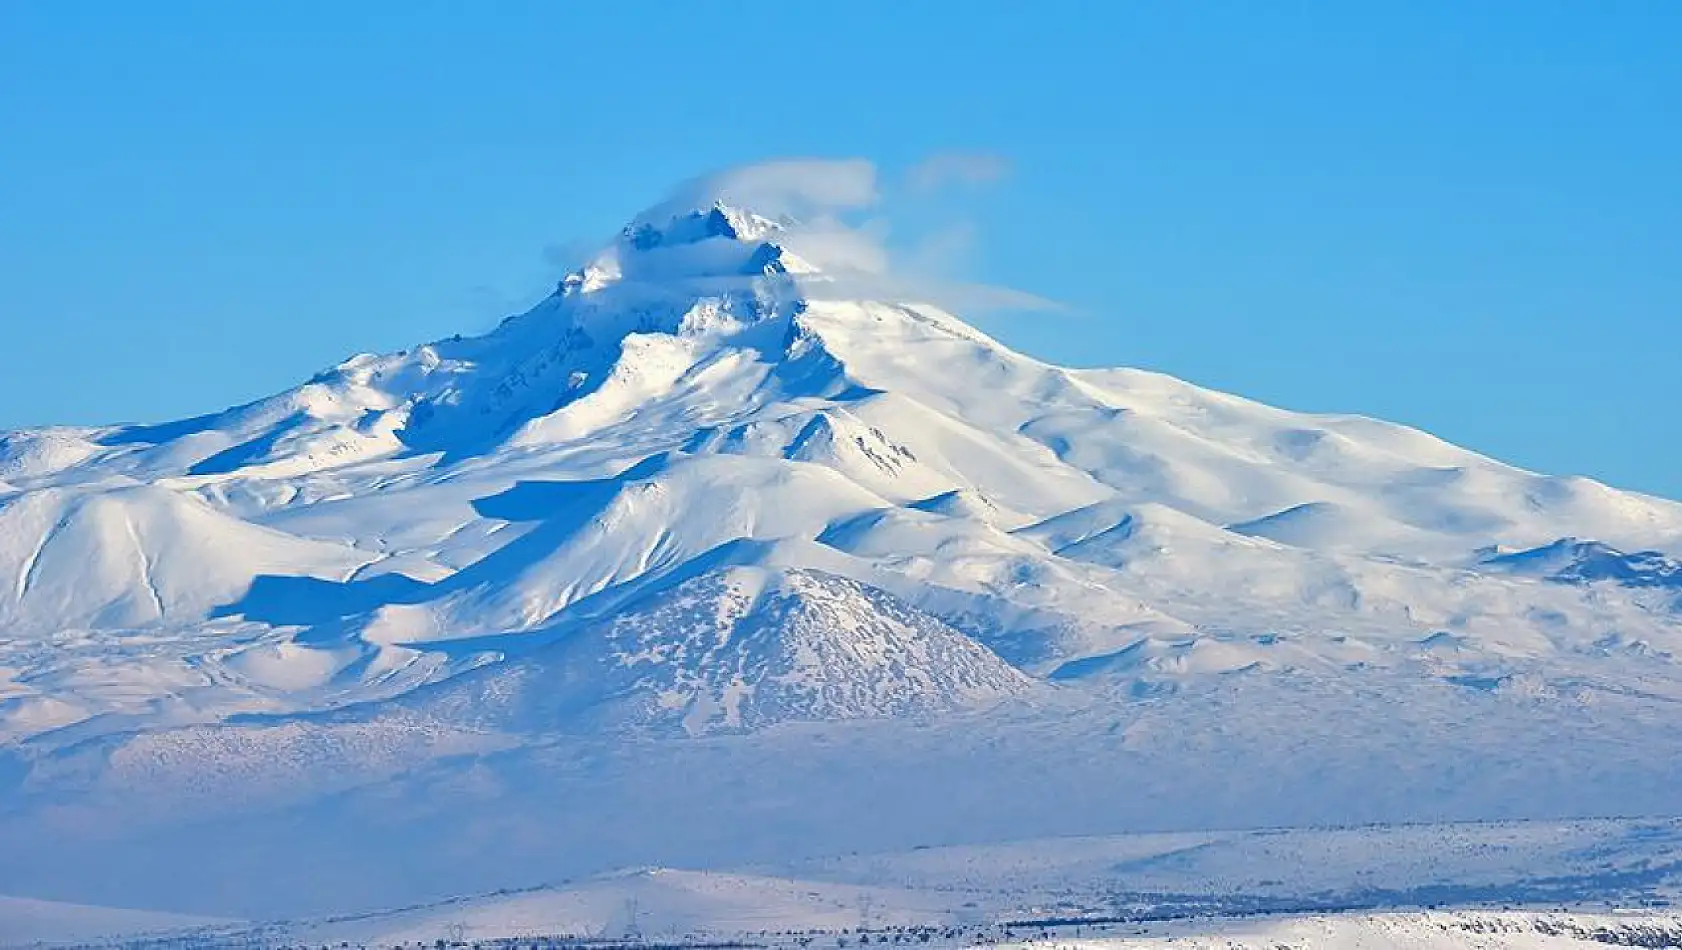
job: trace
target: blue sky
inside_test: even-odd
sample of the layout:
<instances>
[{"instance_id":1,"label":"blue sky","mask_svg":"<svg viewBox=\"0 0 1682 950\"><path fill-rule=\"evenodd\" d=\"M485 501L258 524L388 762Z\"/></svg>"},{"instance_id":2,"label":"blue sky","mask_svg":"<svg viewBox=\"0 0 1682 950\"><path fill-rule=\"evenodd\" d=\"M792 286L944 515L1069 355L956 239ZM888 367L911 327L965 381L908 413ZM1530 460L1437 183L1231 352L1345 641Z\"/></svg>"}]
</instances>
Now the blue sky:
<instances>
[{"instance_id":1,"label":"blue sky","mask_svg":"<svg viewBox=\"0 0 1682 950\"><path fill-rule=\"evenodd\" d=\"M1015 347L1056 362L1143 366L1292 408L1365 413L1402 421L1530 468L1593 475L1618 485L1682 497L1682 414L1675 408L1682 344L1682 5L1666 0L1310 3L848 3L844 4L301 2L283 4L35 2L0 3L0 426L173 418L284 388L349 354L482 329L550 287L567 259L689 175L778 156L864 156L898 177L930 156L957 151L996 156L1012 169L1002 181L906 214L913 227L960 224L977 237L944 266L1059 300L1067 313L986 315L976 321Z\"/></svg>"}]
</instances>

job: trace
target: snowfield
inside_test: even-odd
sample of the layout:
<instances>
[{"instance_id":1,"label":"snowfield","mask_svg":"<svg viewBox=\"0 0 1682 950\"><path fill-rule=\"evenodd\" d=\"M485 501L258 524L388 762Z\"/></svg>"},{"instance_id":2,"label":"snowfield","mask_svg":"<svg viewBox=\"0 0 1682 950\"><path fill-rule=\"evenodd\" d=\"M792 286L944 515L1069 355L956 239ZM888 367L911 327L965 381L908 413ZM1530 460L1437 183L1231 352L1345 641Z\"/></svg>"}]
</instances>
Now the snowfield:
<instances>
[{"instance_id":1,"label":"snowfield","mask_svg":"<svg viewBox=\"0 0 1682 950\"><path fill-rule=\"evenodd\" d=\"M230 927L230 922L192 916L91 906L0 896L0 947L14 947L98 943L155 935L162 940L168 934Z\"/></svg>"},{"instance_id":2,"label":"snowfield","mask_svg":"<svg viewBox=\"0 0 1682 950\"><path fill-rule=\"evenodd\" d=\"M350 359L283 394L180 422L0 434L0 855L0 893L252 919L343 914L645 866L822 870L854 853L978 847L1052 835L1213 834L1176 893L1206 892L1227 829L1682 814L1682 504L1511 467L1405 427L1365 418L1288 412L1142 370L1066 370L1017 353L932 304L861 291L792 221L710 201L654 208L541 302L487 334ZM1305 895L1423 888L1429 869L1376 885L1369 839ZM694 919L829 920L823 899L777 892ZM834 886L914 889L902 919L945 920L951 906L922 898L938 881L877 880L857 867ZM1579 847L1615 864L1644 847L1629 825L1588 826ZM529 919L596 928L588 889ZM1339 920L1333 946L1355 946L1402 919Z\"/></svg>"},{"instance_id":3,"label":"snowfield","mask_svg":"<svg viewBox=\"0 0 1682 950\"><path fill-rule=\"evenodd\" d=\"M1682 918L1671 916L1624 915L1425 913L1294 918L1276 922L1227 925L1209 929L1189 928L1132 938L1023 943L1018 946L1064 950L1145 950L1169 946L1191 950L1373 950L1460 950L1464 948L1557 948L1618 946L1667 947L1682 944Z\"/></svg>"},{"instance_id":4,"label":"snowfield","mask_svg":"<svg viewBox=\"0 0 1682 950\"><path fill-rule=\"evenodd\" d=\"M1666 909L1682 892L1682 823L1628 821L1499 823L1156 834L1054 839L840 856L732 872L645 868L390 909L260 924L185 922L149 933L101 931L95 908L63 937L161 948L195 946L434 945L436 941L683 946L728 943L767 948L842 948L867 945L1073 947L1382 947L1676 946L1682 939L1682 917Z\"/></svg>"}]
</instances>

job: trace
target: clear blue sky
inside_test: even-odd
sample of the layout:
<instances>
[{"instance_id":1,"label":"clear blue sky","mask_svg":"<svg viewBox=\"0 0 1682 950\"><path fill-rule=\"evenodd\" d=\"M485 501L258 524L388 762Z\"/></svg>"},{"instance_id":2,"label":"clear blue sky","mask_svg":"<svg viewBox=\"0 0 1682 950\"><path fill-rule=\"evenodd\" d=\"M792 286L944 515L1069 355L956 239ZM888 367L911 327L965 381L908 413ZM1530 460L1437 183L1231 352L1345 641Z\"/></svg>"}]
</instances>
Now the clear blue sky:
<instances>
[{"instance_id":1,"label":"clear blue sky","mask_svg":"<svg viewBox=\"0 0 1682 950\"><path fill-rule=\"evenodd\" d=\"M1059 362L1144 366L1293 408L1363 412L1413 424L1516 463L1682 498L1682 6L1676 0L1030 3L417 2L164 3L14 0L0 4L0 426L163 419L210 410L285 387L346 356L484 328L557 278L556 250L611 230L680 179L721 166L780 156L869 156L891 171L951 148L998 153L1016 170L972 209L983 235L969 272L1066 301L1074 315L980 321L1016 348Z\"/></svg>"}]
</instances>

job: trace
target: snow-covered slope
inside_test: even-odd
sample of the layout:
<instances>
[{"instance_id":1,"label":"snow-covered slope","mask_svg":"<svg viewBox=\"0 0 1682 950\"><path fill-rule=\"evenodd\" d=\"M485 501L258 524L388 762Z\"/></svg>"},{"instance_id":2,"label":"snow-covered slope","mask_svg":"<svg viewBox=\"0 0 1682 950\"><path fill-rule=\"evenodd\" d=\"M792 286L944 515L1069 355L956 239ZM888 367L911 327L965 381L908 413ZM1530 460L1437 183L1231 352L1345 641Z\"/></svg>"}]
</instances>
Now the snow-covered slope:
<instances>
[{"instance_id":1,"label":"snow-covered slope","mask_svg":"<svg viewBox=\"0 0 1682 950\"><path fill-rule=\"evenodd\" d=\"M985 945L1116 946L1119 940L1159 943L1274 938L1260 946L1380 946L1499 946L1550 937L1644 946L1671 946L1682 934L1682 919L1665 910L1682 886L1682 827L1675 822L1599 821L1563 823L1502 823L1134 835L1016 841L998 845L843 855L789 866L707 871L643 868L325 918L217 926L184 921L176 926L177 945L398 946L450 941L605 941L662 944L746 942L772 950L892 943L944 947ZM108 911L49 904L57 913L36 916L38 936L57 942L84 933ZM0 928L8 911L42 904L0 899ZM1563 913L1562 907L1595 908L1599 913ZM1459 911L1426 912L1448 904Z\"/></svg>"},{"instance_id":2,"label":"snow-covered slope","mask_svg":"<svg viewBox=\"0 0 1682 950\"><path fill-rule=\"evenodd\" d=\"M503 730L540 733L564 730L572 718L588 715L592 726L604 727L603 718L653 726L666 723L692 734L718 729L747 729L787 720L821 721L930 714L999 702L1028 690L1033 681L958 631L878 590L839 576L810 570L728 566L709 570L639 599L527 656L486 666L414 695L406 704L450 723L494 721Z\"/></svg>"},{"instance_id":3,"label":"snow-covered slope","mask_svg":"<svg viewBox=\"0 0 1682 950\"><path fill-rule=\"evenodd\" d=\"M9 581L0 597L0 624L9 630L50 633L72 627L117 628L203 621L213 609L244 594L258 576L275 574L343 580L374 558L347 545L301 538L252 524L215 508L197 496L153 485L82 489L42 488L0 502L0 535L8 542L0 552L0 571Z\"/></svg>"},{"instance_id":4,"label":"snow-covered slope","mask_svg":"<svg viewBox=\"0 0 1682 950\"><path fill-rule=\"evenodd\" d=\"M229 921L155 912L83 905L0 896L0 948L103 943L115 943L149 934L181 931L193 928L229 925Z\"/></svg>"},{"instance_id":5,"label":"snow-covered slope","mask_svg":"<svg viewBox=\"0 0 1682 950\"><path fill-rule=\"evenodd\" d=\"M673 942L718 940L758 933L852 930L860 925L860 907L875 927L927 927L948 925L966 915L938 892L852 886L750 874L641 869L601 877L564 887L537 887L337 920L288 924L282 931L289 942L303 945L349 941L372 948L422 943L457 934L470 941L551 935L581 940Z\"/></svg>"},{"instance_id":6,"label":"snow-covered slope","mask_svg":"<svg viewBox=\"0 0 1682 950\"><path fill-rule=\"evenodd\" d=\"M963 746L1125 770L1132 759L1091 755L1092 742L1159 743L1125 725L1150 704L1238 689L1262 708L1281 695L1315 695L1328 722L1385 723L1384 696L1413 695L1430 711L1490 704L1478 723L1521 724L1617 708L1618 749L1652 745L1654 775L1617 786L1643 804L1674 753L1682 631L1682 504L1520 470L1404 427L1363 418L1287 412L1141 370L1067 370L1020 355L936 306L890 293L868 294L819 255L799 257L800 223L724 204L657 206L537 305L486 334L353 358L284 393L206 416L166 424L22 431L0 436L0 788L27 817L73 793L118 811L292 803L476 756L513 755L603 733L735 751L827 726L878 753L904 736L872 721L954 731ZM1224 701L1186 699L1179 743L1225 748L1227 725L1196 719ZM1387 798L1333 780L1348 809ZM1363 733L1318 751L1354 755L1378 739ZM1566 784L1558 801L1596 801L1600 786ZM1429 752L1391 746L1385 762Z\"/></svg>"}]
</instances>

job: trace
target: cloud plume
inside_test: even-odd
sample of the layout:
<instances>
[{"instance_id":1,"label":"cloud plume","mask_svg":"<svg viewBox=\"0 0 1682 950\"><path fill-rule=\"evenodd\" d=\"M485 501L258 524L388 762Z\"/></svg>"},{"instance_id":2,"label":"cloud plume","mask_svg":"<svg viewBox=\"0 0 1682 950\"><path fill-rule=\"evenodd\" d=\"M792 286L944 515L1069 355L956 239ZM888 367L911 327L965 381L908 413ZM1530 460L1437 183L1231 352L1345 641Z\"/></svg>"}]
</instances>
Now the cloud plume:
<instances>
[{"instance_id":1,"label":"cloud plume","mask_svg":"<svg viewBox=\"0 0 1682 950\"><path fill-rule=\"evenodd\" d=\"M657 215L676 209L699 207L718 202L749 209L768 217L804 219L819 218L870 206L879 200L877 167L866 159L791 159L772 160L729 168L696 178L679 186L668 201L647 213Z\"/></svg>"},{"instance_id":2,"label":"cloud plume","mask_svg":"<svg viewBox=\"0 0 1682 950\"><path fill-rule=\"evenodd\" d=\"M947 202L921 200L942 191L967 192L999 182L1008 174L1009 163L1001 157L980 152L944 152L929 156L889 182L870 160L802 158L779 159L727 168L684 182L665 200L639 215L634 223L659 226L688 211L721 203L775 220L783 227L777 242L822 272L822 279L808 279L802 288L813 298L871 298L921 302L965 312L1061 309L1054 302L1028 292L969 279L963 275L965 261L981 237L975 225Z\"/></svg>"}]
</instances>

